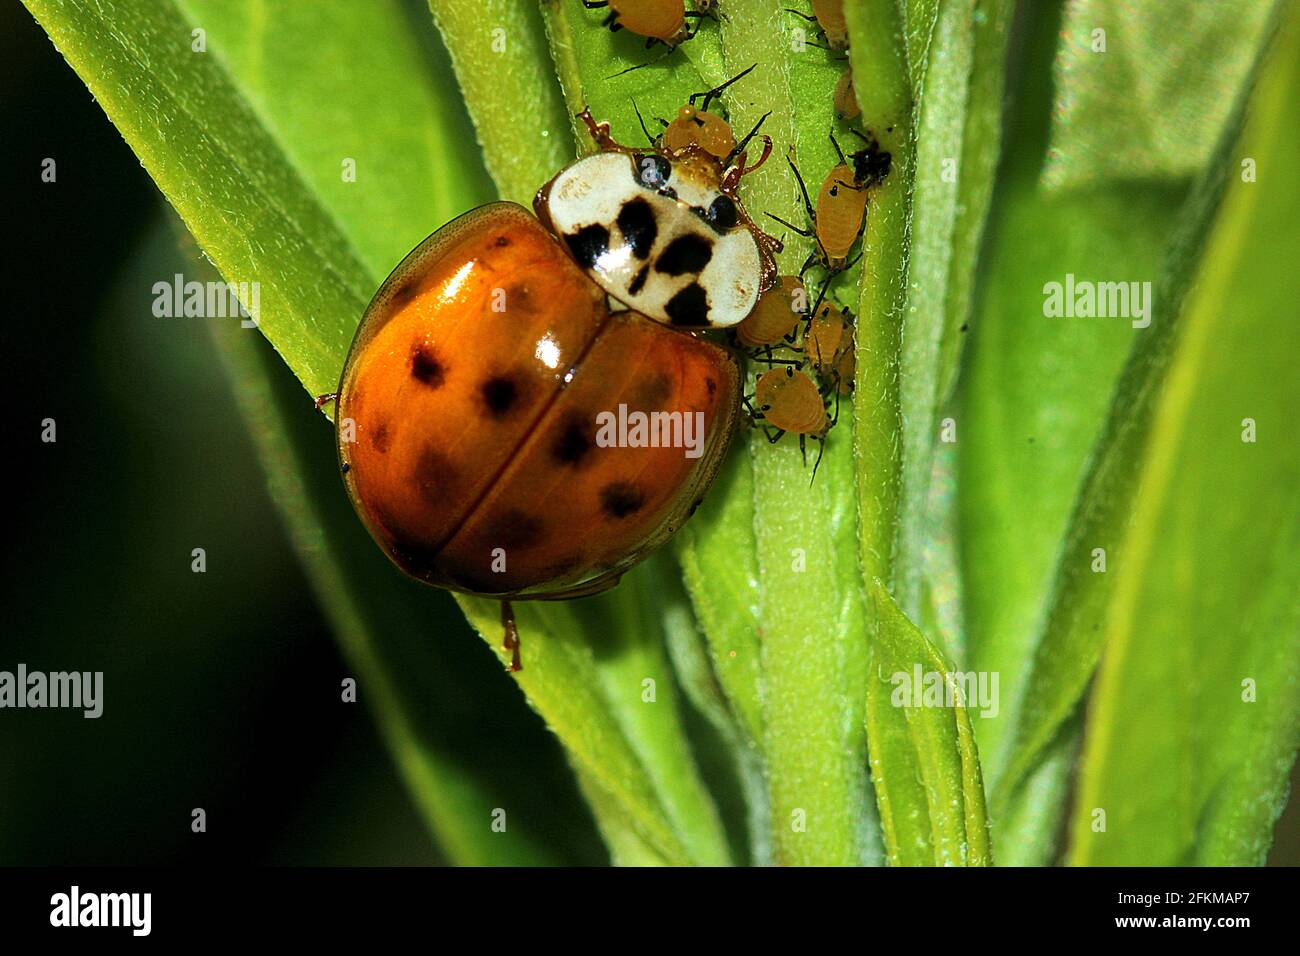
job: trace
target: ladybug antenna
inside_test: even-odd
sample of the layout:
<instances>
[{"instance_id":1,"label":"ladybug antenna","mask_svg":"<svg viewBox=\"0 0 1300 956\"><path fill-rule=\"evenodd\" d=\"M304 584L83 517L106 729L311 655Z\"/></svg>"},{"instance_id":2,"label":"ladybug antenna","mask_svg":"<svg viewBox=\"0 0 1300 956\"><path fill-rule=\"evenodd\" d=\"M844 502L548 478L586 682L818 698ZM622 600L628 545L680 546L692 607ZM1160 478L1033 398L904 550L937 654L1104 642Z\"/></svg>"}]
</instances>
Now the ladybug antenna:
<instances>
[{"instance_id":1,"label":"ladybug antenna","mask_svg":"<svg viewBox=\"0 0 1300 956\"><path fill-rule=\"evenodd\" d=\"M703 111L707 111L712 101L720 96L722 92L755 69L757 65L756 63L749 67L713 89L703 92L694 93L687 100L693 107L698 99L703 98L703 102L699 109Z\"/></svg>"}]
</instances>

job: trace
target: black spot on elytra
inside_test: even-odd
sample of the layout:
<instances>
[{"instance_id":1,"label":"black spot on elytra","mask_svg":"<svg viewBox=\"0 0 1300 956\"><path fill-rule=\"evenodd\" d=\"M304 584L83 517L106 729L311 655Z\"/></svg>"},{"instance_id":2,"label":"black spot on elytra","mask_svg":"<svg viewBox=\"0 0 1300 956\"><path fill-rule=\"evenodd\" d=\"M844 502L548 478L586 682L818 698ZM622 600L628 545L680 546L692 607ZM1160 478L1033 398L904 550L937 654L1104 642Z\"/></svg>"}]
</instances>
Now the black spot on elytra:
<instances>
[{"instance_id":1,"label":"black spot on elytra","mask_svg":"<svg viewBox=\"0 0 1300 956\"><path fill-rule=\"evenodd\" d=\"M610 235L608 229L600 224L593 224L581 228L576 233L566 234L564 238L573 256L581 266L588 269L592 268L598 259L608 251Z\"/></svg>"},{"instance_id":2,"label":"black spot on elytra","mask_svg":"<svg viewBox=\"0 0 1300 956\"><path fill-rule=\"evenodd\" d=\"M706 387L709 395L713 395L716 391L717 387L716 381L711 377L706 377Z\"/></svg>"},{"instance_id":3,"label":"black spot on elytra","mask_svg":"<svg viewBox=\"0 0 1300 956\"><path fill-rule=\"evenodd\" d=\"M524 550L541 542L544 532L544 524L538 516L514 508L506 510L490 519L483 533L483 540L494 548L499 547L505 549L508 553L513 550Z\"/></svg>"},{"instance_id":4,"label":"black spot on elytra","mask_svg":"<svg viewBox=\"0 0 1300 956\"><path fill-rule=\"evenodd\" d=\"M631 247L633 254L637 259L644 260L648 258L653 247L657 236L658 226L654 211L649 202L643 198L637 197L623 205L617 217L617 223L624 241Z\"/></svg>"},{"instance_id":5,"label":"black spot on elytra","mask_svg":"<svg viewBox=\"0 0 1300 956\"><path fill-rule=\"evenodd\" d=\"M675 238L658 258L655 264L656 271L674 276L689 274L697 274L702 271L712 258L713 250L713 242L705 236L694 233L688 233Z\"/></svg>"},{"instance_id":6,"label":"black spot on elytra","mask_svg":"<svg viewBox=\"0 0 1300 956\"><path fill-rule=\"evenodd\" d=\"M386 454L389 450L391 446L392 437L388 422L384 420L375 427L370 436L370 443L374 450L380 454Z\"/></svg>"},{"instance_id":7,"label":"black spot on elytra","mask_svg":"<svg viewBox=\"0 0 1300 956\"><path fill-rule=\"evenodd\" d=\"M423 344L418 344L412 349L411 366L411 376L422 384L432 389L440 388L444 384L446 369L438 352L430 346Z\"/></svg>"},{"instance_id":8,"label":"black spot on elytra","mask_svg":"<svg viewBox=\"0 0 1300 956\"><path fill-rule=\"evenodd\" d=\"M638 410L653 411L662 409L673 390L673 383L669 376L663 373L654 373L641 380L635 387L632 397L632 406Z\"/></svg>"},{"instance_id":9,"label":"black spot on elytra","mask_svg":"<svg viewBox=\"0 0 1300 956\"><path fill-rule=\"evenodd\" d=\"M645 494L633 484L626 482L615 482L606 486L601 492L601 500L602 508L606 515L615 519L623 519L637 512L645 504Z\"/></svg>"},{"instance_id":10,"label":"black spot on elytra","mask_svg":"<svg viewBox=\"0 0 1300 956\"><path fill-rule=\"evenodd\" d=\"M510 240L505 235L498 235L494 240L494 245L499 248L506 247L510 245Z\"/></svg>"},{"instance_id":11,"label":"black spot on elytra","mask_svg":"<svg viewBox=\"0 0 1300 956\"><path fill-rule=\"evenodd\" d=\"M559 578L569 574L584 564L585 560L584 553L577 552L565 556L547 567L546 574L548 578Z\"/></svg>"},{"instance_id":12,"label":"black spot on elytra","mask_svg":"<svg viewBox=\"0 0 1300 956\"><path fill-rule=\"evenodd\" d=\"M580 413L571 413L562 423L551 446L552 455L556 461L564 465L579 466L588 458L589 454L595 446L592 424L588 417Z\"/></svg>"},{"instance_id":13,"label":"black spot on elytra","mask_svg":"<svg viewBox=\"0 0 1300 956\"><path fill-rule=\"evenodd\" d=\"M506 417L517 404L520 390L515 377L507 374L494 376L483 383L481 393L486 411L493 417L498 419Z\"/></svg>"},{"instance_id":14,"label":"black spot on elytra","mask_svg":"<svg viewBox=\"0 0 1300 956\"><path fill-rule=\"evenodd\" d=\"M395 309L401 309L411 302L419 293L421 286L420 280L418 276L409 279L392 290L389 296L389 301Z\"/></svg>"},{"instance_id":15,"label":"black spot on elytra","mask_svg":"<svg viewBox=\"0 0 1300 956\"><path fill-rule=\"evenodd\" d=\"M438 506L445 506L449 490L458 478L459 471L453 460L436 447L427 447L420 454L416 462L413 475L414 483L424 500Z\"/></svg>"},{"instance_id":16,"label":"black spot on elytra","mask_svg":"<svg viewBox=\"0 0 1300 956\"><path fill-rule=\"evenodd\" d=\"M708 305L706 293L698 283L691 283L673 296L664 307L672 325L700 327L708 325Z\"/></svg>"}]
</instances>

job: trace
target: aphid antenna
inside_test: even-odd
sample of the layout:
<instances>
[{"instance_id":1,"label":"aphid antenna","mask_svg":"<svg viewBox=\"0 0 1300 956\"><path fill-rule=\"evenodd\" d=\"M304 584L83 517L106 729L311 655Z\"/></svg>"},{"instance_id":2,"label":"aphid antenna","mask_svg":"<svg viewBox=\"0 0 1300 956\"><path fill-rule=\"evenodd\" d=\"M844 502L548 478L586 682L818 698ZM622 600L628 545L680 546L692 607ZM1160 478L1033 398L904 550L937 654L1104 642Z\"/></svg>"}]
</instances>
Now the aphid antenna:
<instances>
[{"instance_id":1,"label":"aphid antenna","mask_svg":"<svg viewBox=\"0 0 1300 956\"><path fill-rule=\"evenodd\" d=\"M732 85L755 69L757 65L756 63L711 90L691 94L687 101L693 106L698 98L704 98L699 110L707 111L713 99L717 98L723 92Z\"/></svg>"}]
</instances>

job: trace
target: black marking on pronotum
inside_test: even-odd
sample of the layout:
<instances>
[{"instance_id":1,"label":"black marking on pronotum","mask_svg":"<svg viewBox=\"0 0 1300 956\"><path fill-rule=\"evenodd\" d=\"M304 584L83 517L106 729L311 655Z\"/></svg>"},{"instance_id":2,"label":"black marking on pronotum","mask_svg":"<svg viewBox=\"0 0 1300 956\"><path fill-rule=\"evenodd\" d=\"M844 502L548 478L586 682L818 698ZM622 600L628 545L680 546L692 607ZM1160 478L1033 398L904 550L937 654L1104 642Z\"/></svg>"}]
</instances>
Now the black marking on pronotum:
<instances>
[{"instance_id":1,"label":"black marking on pronotum","mask_svg":"<svg viewBox=\"0 0 1300 956\"><path fill-rule=\"evenodd\" d=\"M412 349L411 366L411 376L422 384L432 389L439 389L444 383L446 370L439 355L432 347L422 344L418 344Z\"/></svg>"},{"instance_id":2,"label":"black marking on pronotum","mask_svg":"<svg viewBox=\"0 0 1300 956\"><path fill-rule=\"evenodd\" d=\"M629 294L634 296L640 293L648 277L649 269L649 264L642 266L628 288Z\"/></svg>"},{"instance_id":3,"label":"black marking on pronotum","mask_svg":"<svg viewBox=\"0 0 1300 956\"><path fill-rule=\"evenodd\" d=\"M573 256L581 266L588 269L592 268L600 257L608 251L610 234L608 229L600 224L592 224L581 228L575 233L565 235L565 240Z\"/></svg>"},{"instance_id":4,"label":"black marking on pronotum","mask_svg":"<svg viewBox=\"0 0 1300 956\"><path fill-rule=\"evenodd\" d=\"M481 387L481 393L487 410L493 417L501 418L508 414L514 406L518 397L519 390L515 379L509 375L498 375L486 380Z\"/></svg>"},{"instance_id":5,"label":"black marking on pronotum","mask_svg":"<svg viewBox=\"0 0 1300 956\"><path fill-rule=\"evenodd\" d=\"M638 197L625 203L618 214L617 223L624 240L631 248L633 254L637 259L644 260L649 257L657 236L658 225L654 210L646 199Z\"/></svg>"},{"instance_id":6,"label":"black marking on pronotum","mask_svg":"<svg viewBox=\"0 0 1300 956\"><path fill-rule=\"evenodd\" d=\"M380 421L370 436L370 442L375 451L381 454L385 454L390 450L392 437L389 425L387 421Z\"/></svg>"},{"instance_id":7,"label":"black marking on pronotum","mask_svg":"<svg viewBox=\"0 0 1300 956\"><path fill-rule=\"evenodd\" d=\"M655 271L673 276L700 273L711 260L713 253L713 241L696 233L686 233L672 240L667 247L659 256L655 264Z\"/></svg>"},{"instance_id":8,"label":"black marking on pronotum","mask_svg":"<svg viewBox=\"0 0 1300 956\"><path fill-rule=\"evenodd\" d=\"M645 503L645 494L633 484L626 482L613 482L601 490L601 501L604 512L611 518L622 519L637 512Z\"/></svg>"},{"instance_id":9,"label":"black marking on pronotum","mask_svg":"<svg viewBox=\"0 0 1300 956\"><path fill-rule=\"evenodd\" d=\"M708 322L708 309L707 296L703 288L697 283L691 283L672 297L664 307L672 325L689 326L706 326Z\"/></svg>"}]
</instances>

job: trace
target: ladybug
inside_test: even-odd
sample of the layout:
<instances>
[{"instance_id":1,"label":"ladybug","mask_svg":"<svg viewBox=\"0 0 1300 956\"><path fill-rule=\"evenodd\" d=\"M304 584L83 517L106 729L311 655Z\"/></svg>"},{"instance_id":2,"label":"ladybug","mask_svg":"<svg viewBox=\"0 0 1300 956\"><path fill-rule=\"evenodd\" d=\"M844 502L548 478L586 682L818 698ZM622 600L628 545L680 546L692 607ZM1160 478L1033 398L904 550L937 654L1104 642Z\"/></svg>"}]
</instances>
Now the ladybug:
<instances>
[{"instance_id":1,"label":"ladybug","mask_svg":"<svg viewBox=\"0 0 1300 956\"><path fill-rule=\"evenodd\" d=\"M581 115L602 151L568 166L538 192L534 216L517 204L498 201L468 212L431 235L404 259L377 291L362 319L342 370L336 400L336 442L346 490L363 523L388 557L406 574L436 587L500 599L511 671L521 667L511 599L569 599L603 592L674 533L699 505L740 422L741 372L733 351L675 327L702 328L738 323L770 279L772 241L753 226L734 192L746 159L727 167L694 161L699 151L626 150L584 111Z\"/></svg>"},{"instance_id":2,"label":"ladybug","mask_svg":"<svg viewBox=\"0 0 1300 956\"><path fill-rule=\"evenodd\" d=\"M812 225L812 229L802 229L769 212L771 217L801 235L816 239L816 248L802 267L800 275L818 261L832 276L849 268L848 253L862 232L866 222L866 207L869 191L883 181L891 168L891 153L882 149L874 137L850 130L864 141L864 147L846 157L832 133L830 139L840 161L827 175L821 185L816 206L812 203L805 183L793 160L786 158L796 177L807 215Z\"/></svg>"}]
</instances>

